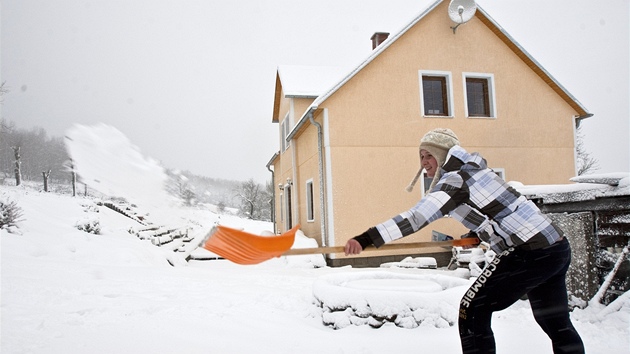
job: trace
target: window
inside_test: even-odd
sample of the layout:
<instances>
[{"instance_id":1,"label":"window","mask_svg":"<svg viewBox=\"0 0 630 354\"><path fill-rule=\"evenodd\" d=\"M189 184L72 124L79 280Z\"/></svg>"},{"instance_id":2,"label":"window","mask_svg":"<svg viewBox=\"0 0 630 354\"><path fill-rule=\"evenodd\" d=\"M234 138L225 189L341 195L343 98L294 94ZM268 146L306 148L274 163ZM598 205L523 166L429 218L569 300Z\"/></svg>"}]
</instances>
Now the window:
<instances>
[{"instance_id":1,"label":"window","mask_svg":"<svg viewBox=\"0 0 630 354\"><path fill-rule=\"evenodd\" d=\"M467 78L466 81L467 103L468 107L468 115L473 116L488 117L490 116L488 92L488 83L486 79L472 78Z\"/></svg>"},{"instance_id":2,"label":"window","mask_svg":"<svg viewBox=\"0 0 630 354\"><path fill-rule=\"evenodd\" d=\"M288 112L281 124L281 151L284 152L289 146L290 148L290 143L291 142L286 139L291 131L291 129L289 113Z\"/></svg>"},{"instance_id":3,"label":"window","mask_svg":"<svg viewBox=\"0 0 630 354\"><path fill-rule=\"evenodd\" d=\"M495 117L496 115L494 107L494 96L493 79L492 75L484 74L480 74L464 73L464 83L466 102L466 111L467 117Z\"/></svg>"},{"instance_id":4,"label":"window","mask_svg":"<svg viewBox=\"0 0 630 354\"><path fill-rule=\"evenodd\" d=\"M420 86L421 96L421 108L424 116L440 116L447 117L452 116L452 103L450 86L451 88L451 79L449 72L422 71L420 73L421 82Z\"/></svg>"},{"instance_id":5,"label":"window","mask_svg":"<svg viewBox=\"0 0 630 354\"><path fill-rule=\"evenodd\" d=\"M444 77L439 77L423 76L423 96L425 111L425 115L448 115L446 87L446 81Z\"/></svg>"},{"instance_id":6,"label":"window","mask_svg":"<svg viewBox=\"0 0 630 354\"><path fill-rule=\"evenodd\" d=\"M311 222L314 221L314 208L313 187L313 180L311 179L306 182L306 211L307 221Z\"/></svg>"}]
</instances>

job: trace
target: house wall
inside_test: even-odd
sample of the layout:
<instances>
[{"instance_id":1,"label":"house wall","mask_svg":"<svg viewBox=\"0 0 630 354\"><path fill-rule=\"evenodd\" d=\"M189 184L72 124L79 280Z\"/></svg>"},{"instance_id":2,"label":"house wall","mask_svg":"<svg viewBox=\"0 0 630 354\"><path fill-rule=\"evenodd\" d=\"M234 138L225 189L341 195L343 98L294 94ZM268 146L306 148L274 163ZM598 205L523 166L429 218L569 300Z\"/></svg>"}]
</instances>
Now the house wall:
<instances>
[{"instance_id":1,"label":"house wall","mask_svg":"<svg viewBox=\"0 0 630 354\"><path fill-rule=\"evenodd\" d=\"M276 188L275 201L274 199L276 231L281 232L286 231L285 225L286 211L284 204L284 190L279 188L279 184L284 188L287 182L287 178L293 178L293 169L291 155L293 147L289 147L286 151L280 151L280 157L273 163L274 177L274 188ZM282 150L284 136L282 123L286 116L291 110L292 100L284 97L284 92L280 91L277 116L273 120L278 122L278 145Z\"/></svg>"},{"instance_id":2,"label":"house wall","mask_svg":"<svg viewBox=\"0 0 630 354\"><path fill-rule=\"evenodd\" d=\"M292 180L292 225L300 224L302 232L314 239L322 246L320 221L321 209L320 196L319 163L317 135L317 130L313 127L308 126L297 140L293 140L287 150L281 153L281 159L274 165L275 187L277 191L275 203L276 211L276 226L278 231L282 232L287 230L285 221L287 213L284 197L285 190L278 190L278 184L286 185L288 179ZM289 111L293 126L297 122L312 103L314 99L310 98L292 98L283 96L279 112L281 122ZM313 184L314 211L314 217L312 221L307 220L307 191L306 184L308 180L312 180ZM279 134L282 140L282 127L280 123L279 128ZM320 125L322 118L318 118Z\"/></svg>"},{"instance_id":3,"label":"house wall","mask_svg":"<svg viewBox=\"0 0 630 354\"><path fill-rule=\"evenodd\" d=\"M295 141L296 154L296 163L299 173L297 177L297 192L298 199L297 206L299 209L301 230L307 235L317 240L319 245L323 245L321 238L320 207L319 159L317 147L318 146L317 135L317 128L310 126L300 137L300 139ZM307 220L307 191L306 184L310 179L313 183L314 213L314 219L311 221ZM322 124L321 119L318 123Z\"/></svg>"}]
</instances>

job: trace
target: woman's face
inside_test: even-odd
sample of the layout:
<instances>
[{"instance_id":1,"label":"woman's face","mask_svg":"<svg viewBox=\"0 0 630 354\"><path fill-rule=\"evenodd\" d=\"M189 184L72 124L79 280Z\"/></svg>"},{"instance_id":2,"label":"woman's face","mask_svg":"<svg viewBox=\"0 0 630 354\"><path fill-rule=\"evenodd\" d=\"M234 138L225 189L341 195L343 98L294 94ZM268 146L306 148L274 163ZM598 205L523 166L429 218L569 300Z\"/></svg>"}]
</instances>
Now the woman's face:
<instances>
[{"instance_id":1,"label":"woman's face","mask_svg":"<svg viewBox=\"0 0 630 354\"><path fill-rule=\"evenodd\" d=\"M421 165L425 170L428 176L428 177L432 178L434 177L438 167L438 163L434 156L429 152L427 150L421 149L420 152L420 161Z\"/></svg>"}]
</instances>

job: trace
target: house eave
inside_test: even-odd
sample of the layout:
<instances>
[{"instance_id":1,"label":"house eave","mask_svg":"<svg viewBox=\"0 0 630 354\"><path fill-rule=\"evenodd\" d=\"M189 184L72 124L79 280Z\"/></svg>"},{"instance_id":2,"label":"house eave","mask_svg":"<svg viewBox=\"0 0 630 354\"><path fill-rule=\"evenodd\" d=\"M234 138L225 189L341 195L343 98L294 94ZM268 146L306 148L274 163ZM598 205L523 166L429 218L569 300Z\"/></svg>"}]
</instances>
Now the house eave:
<instances>
[{"instance_id":1,"label":"house eave","mask_svg":"<svg viewBox=\"0 0 630 354\"><path fill-rule=\"evenodd\" d=\"M270 169L270 165L271 167L279 157L280 156L280 152L279 151L275 153L274 154L271 158L267 163L266 165L267 169Z\"/></svg>"},{"instance_id":2,"label":"house eave","mask_svg":"<svg viewBox=\"0 0 630 354\"><path fill-rule=\"evenodd\" d=\"M294 126L290 133L287 136L286 140L289 141L294 138L305 124L309 121L309 117L314 114L314 112L319 108L314 104L310 106Z\"/></svg>"},{"instance_id":3,"label":"house eave","mask_svg":"<svg viewBox=\"0 0 630 354\"><path fill-rule=\"evenodd\" d=\"M285 98L291 98L308 99L315 99L320 96L319 95L313 94L289 94L285 95Z\"/></svg>"}]
</instances>

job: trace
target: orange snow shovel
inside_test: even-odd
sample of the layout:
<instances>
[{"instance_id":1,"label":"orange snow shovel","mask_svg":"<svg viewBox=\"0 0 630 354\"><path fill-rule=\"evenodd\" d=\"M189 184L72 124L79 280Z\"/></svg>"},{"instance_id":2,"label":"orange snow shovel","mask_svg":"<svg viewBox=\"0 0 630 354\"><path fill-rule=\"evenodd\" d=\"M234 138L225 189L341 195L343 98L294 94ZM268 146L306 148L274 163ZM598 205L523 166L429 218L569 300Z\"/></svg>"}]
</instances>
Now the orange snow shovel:
<instances>
[{"instance_id":1,"label":"orange snow shovel","mask_svg":"<svg viewBox=\"0 0 630 354\"><path fill-rule=\"evenodd\" d=\"M280 256L317 254L344 253L344 246L337 246L310 248L303 248L291 249L295 238L295 233L299 229L299 225L278 236L260 236L224 226L218 225L211 232L203 247L212 252L235 263L245 265L257 264ZM378 250L392 250L471 245L479 243L479 239L473 237L455 240L389 244L381 246ZM375 247L371 246L367 250L375 250Z\"/></svg>"}]
</instances>

